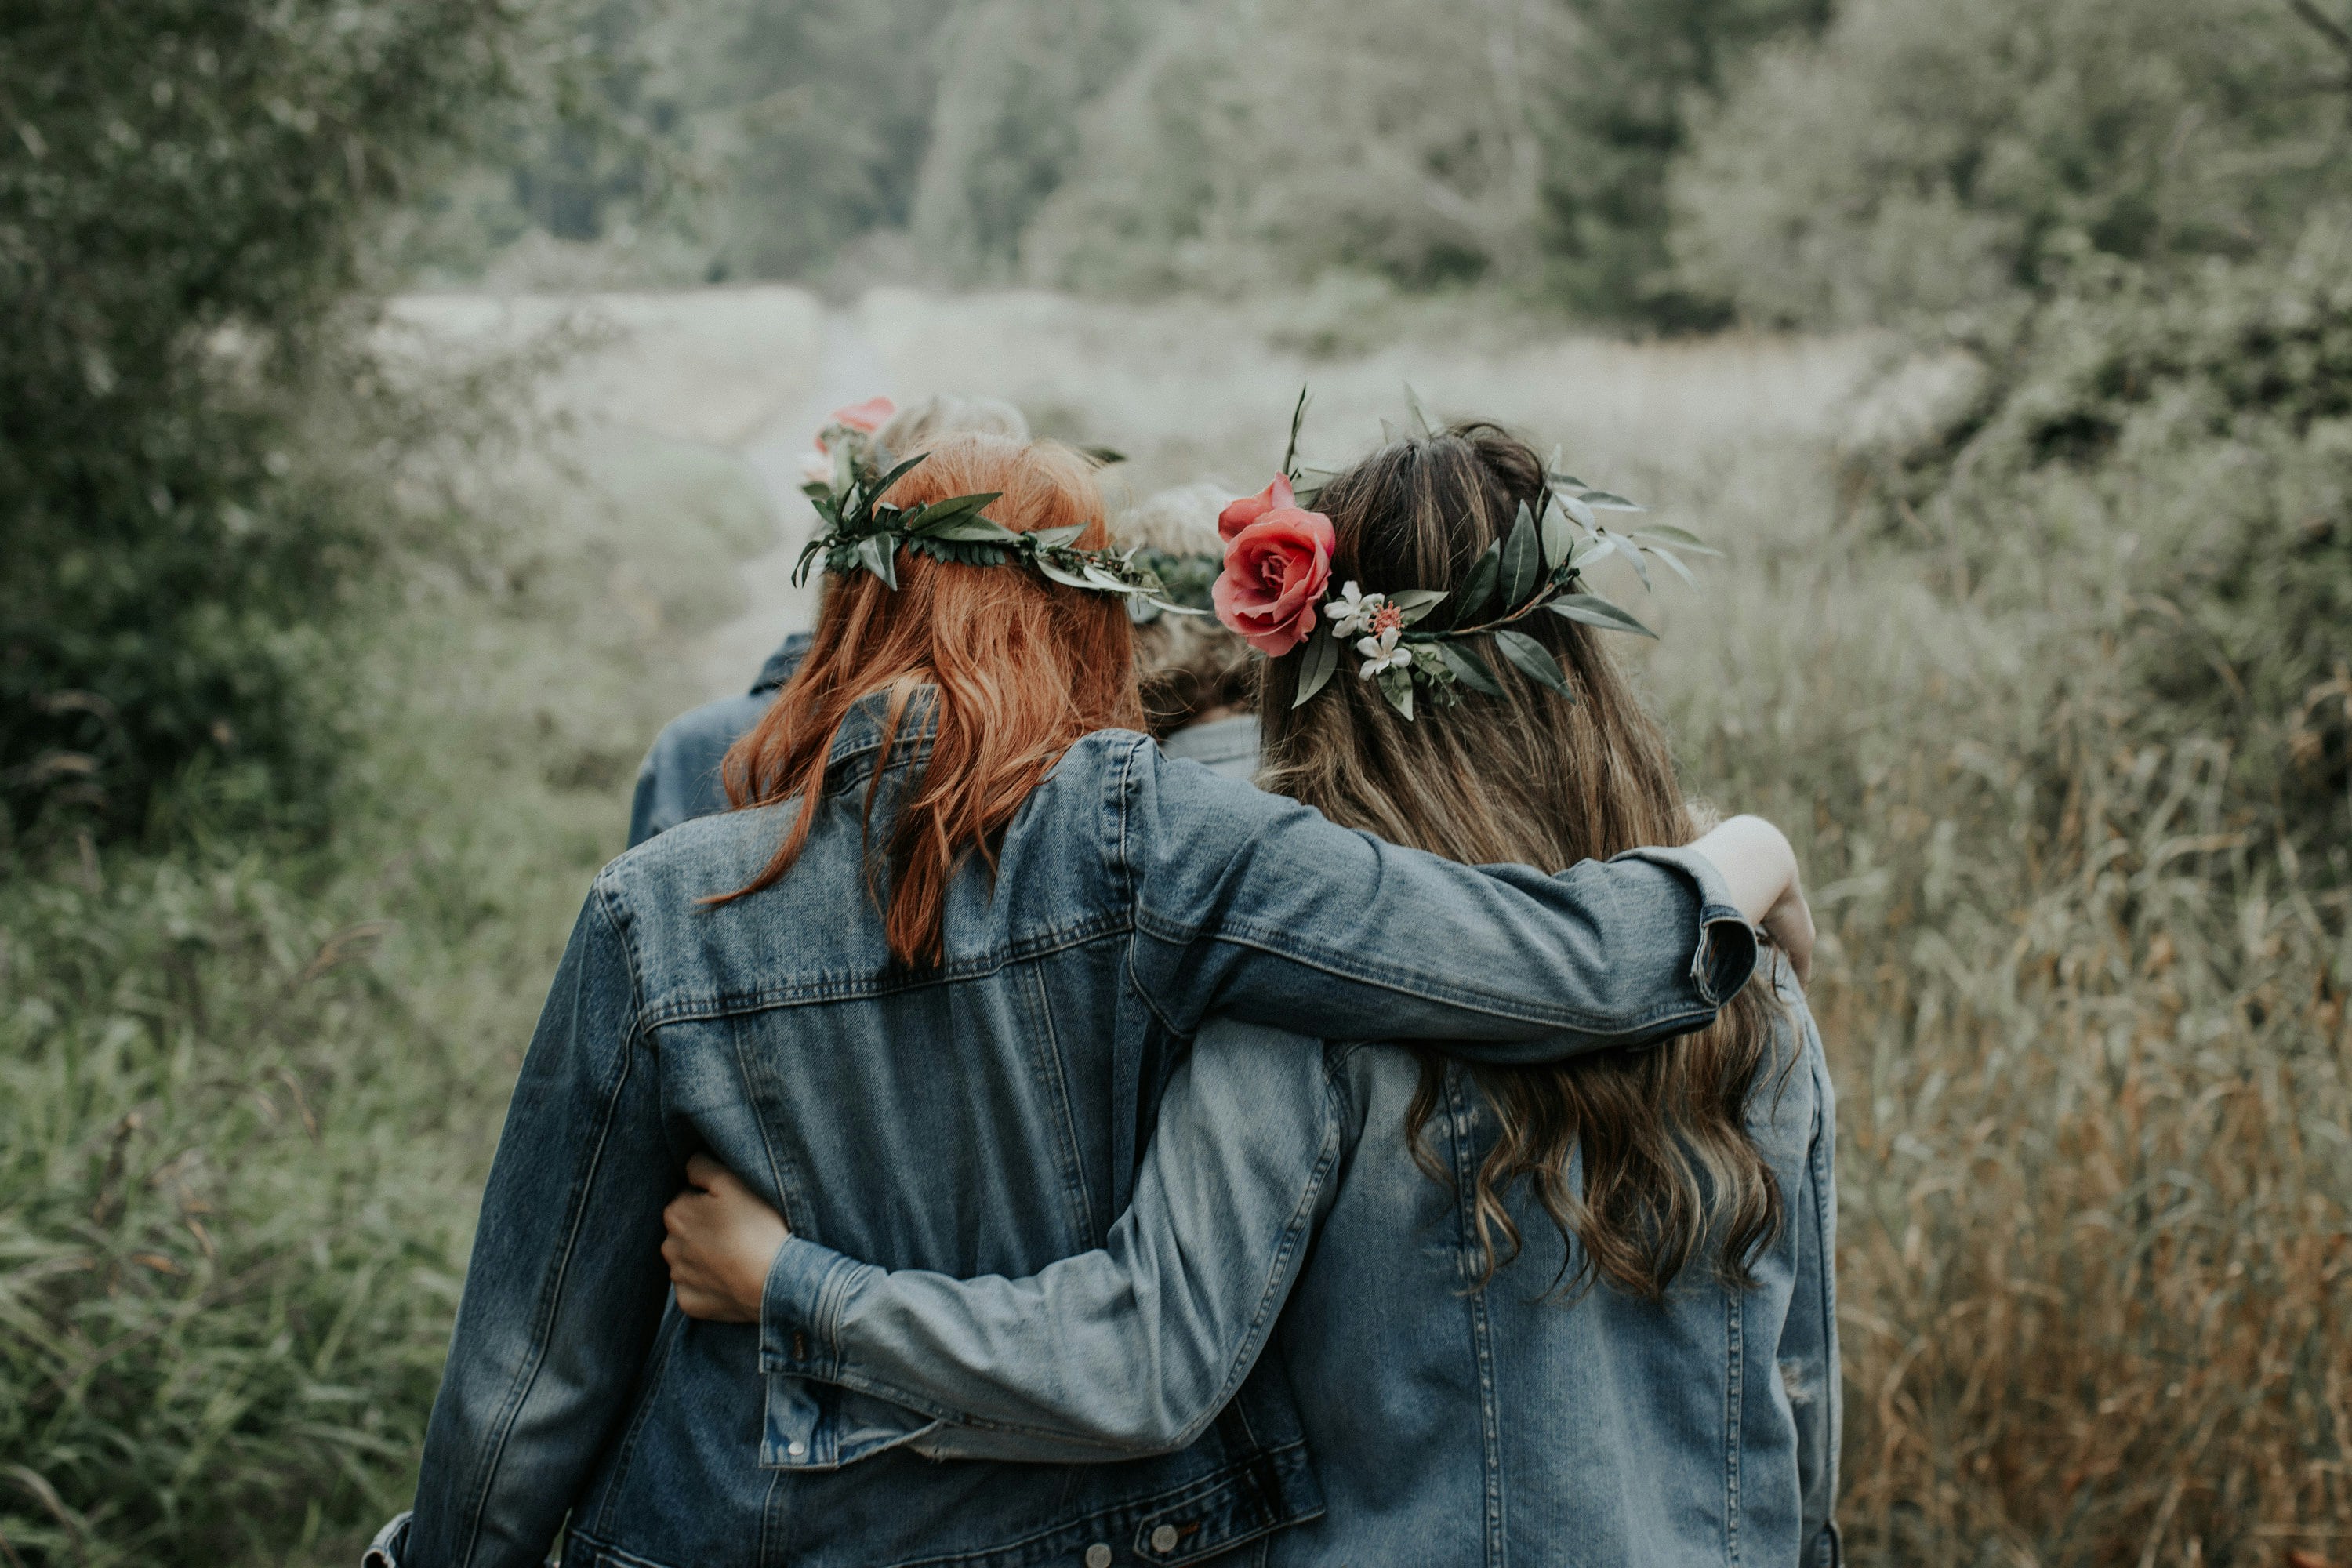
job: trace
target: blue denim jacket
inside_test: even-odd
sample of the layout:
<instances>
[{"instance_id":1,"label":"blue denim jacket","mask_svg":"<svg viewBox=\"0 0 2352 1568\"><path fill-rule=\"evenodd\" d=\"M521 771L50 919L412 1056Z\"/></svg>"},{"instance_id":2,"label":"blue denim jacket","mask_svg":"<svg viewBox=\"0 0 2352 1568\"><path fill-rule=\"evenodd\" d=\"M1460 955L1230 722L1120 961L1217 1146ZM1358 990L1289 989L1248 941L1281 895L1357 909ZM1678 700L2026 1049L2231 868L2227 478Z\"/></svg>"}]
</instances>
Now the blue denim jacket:
<instances>
[{"instance_id":1,"label":"blue denim jacket","mask_svg":"<svg viewBox=\"0 0 2352 1568\"><path fill-rule=\"evenodd\" d=\"M1285 1379L1270 1357L1198 1439L1176 1454L1082 1468L934 1463L919 1446L940 1428L929 1416L804 1374L809 1344L678 1314L659 1258L660 1212L698 1148L725 1162L813 1241L894 1268L1017 1277L1103 1244L1131 1193L1165 1081L1205 1016L1444 1040L1492 1060L1532 1060L1687 1029L1708 1018L1754 964L1754 941L1702 857L1659 850L1546 877L1525 868L1467 868L1336 827L1308 809L1161 755L1145 736L1106 731L1073 745L1005 831L994 877L974 863L950 888L943 966L913 973L891 961L866 881L865 787L880 771L874 831L881 836L929 742L902 736L884 764L877 700L855 710L832 757L831 793L794 871L761 894L715 907L696 900L744 885L768 857L798 802L686 822L612 863L591 890L526 1058L490 1177L450 1354L427 1434L414 1520L386 1542L404 1568L516 1568L539 1562L562 1526L567 1568L726 1568L734 1564L1021 1564L1083 1561L1192 1563L1255 1541L1321 1507Z\"/></svg>"},{"instance_id":2,"label":"blue denim jacket","mask_svg":"<svg viewBox=\"0 0 2352 1568\"><path fill-rule=\"evenodd\" d=\"M724 811L730 806L720 778L720 763L732 742L757 724L803 660L814 639L809 632L792 633L767 658L748 693L703 704L670 721L657 735L642 763L633 794L628 845L631 848L683 821Z\"/></svg>"},{"instance_id":3,"label":"blue denim jacket","mask_svg":"<svg viewBox=\"0 0 2352 1568\"><path fill-rule=\"evenodd\" d=\"M1018 1279L878 1270L795 1237L771 1270L762 1334L805 1341L814 1372L950 1422L960 1452L1004 1458L1132 1458L1192 1442L1241 1384L1263 1347L1284 1356L1328 1504L1322 1517L1272 1538L1267 1560L1279 1565L1398 1563L1434 1568L1562 1563L1832 1565L1840 1400L1834 1307L1834 1108L1817 1031L1785 964L1775 964L1784 1005L1773 1064L1750 1098L1748 1124L1780 1184L1788 1223L1738 1292L1694 1266L1656 1306L1601 1285L1574 1300L1543 1300L1567 1261L1559 1234L1521 1183L1507 1197L1528 1248L1482 1288L1472 1181L1497 1131L1491 1108L1459 1065L1448 1065L1428 1143L1454 1181L1442 1185L1417 1166L1402 1134L1421 1073L1412 1054L1386 1046L1324 1046L1263 1028L1213 1021L1170 1084L1135 1203L1103 1248Z\"/></svg>"}]
</instances>

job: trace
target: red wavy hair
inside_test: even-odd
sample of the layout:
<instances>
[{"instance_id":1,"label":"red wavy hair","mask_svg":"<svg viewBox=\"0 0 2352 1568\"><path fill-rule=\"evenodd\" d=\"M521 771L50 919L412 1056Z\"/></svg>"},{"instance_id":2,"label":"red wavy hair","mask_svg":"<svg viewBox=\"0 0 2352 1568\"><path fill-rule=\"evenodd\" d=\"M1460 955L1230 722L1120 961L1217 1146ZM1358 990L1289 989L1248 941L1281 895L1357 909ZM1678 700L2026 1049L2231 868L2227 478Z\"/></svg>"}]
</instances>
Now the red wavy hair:
<instances>
[{"instance_id":1,"label":"red wavy hair","mask_svg":"<svg viewBox=\"0 0 2352 1568\"><path fill-rule=\"evenodd\" d=\"M772 886L797 862L824 795L826 763L847 712L863 698L887 691L883 759L888 758L911 700L922 687L935 688L937 727L928 764L896 810L887 846L888 896L875 889L893 957L910 965L941 962L946 891L964 858L976 852L993 871L998 837L1064 752L1085 733L1109 727L1141 728L1128 617L1119 598L1058 586L1022 567L952 565L901 550L895 592L863 571L828 586L809 655L758 725L734 743L721 767L731 805L760 805L798 797L801 806L769 863L746 887L712 900L724 903ZM982 514L1015 531L1081 524L1080 547L1104 546L1103 506L1090 460L1058 444L959 433L940 437L925 461L896 484L887 499L904 508L960 494L1002 491ZM877 766L864 806L869 824L883 773Z\"/></svg>"}]
</instances>

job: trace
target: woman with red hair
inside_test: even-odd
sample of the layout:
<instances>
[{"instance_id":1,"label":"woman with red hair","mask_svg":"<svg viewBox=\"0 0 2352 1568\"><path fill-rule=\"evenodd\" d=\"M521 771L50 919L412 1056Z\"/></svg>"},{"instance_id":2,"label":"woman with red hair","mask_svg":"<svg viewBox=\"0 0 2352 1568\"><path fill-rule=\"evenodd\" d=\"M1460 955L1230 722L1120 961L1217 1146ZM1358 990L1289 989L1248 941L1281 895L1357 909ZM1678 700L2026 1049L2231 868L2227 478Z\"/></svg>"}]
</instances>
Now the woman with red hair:
<instances>
[{"instance_id":1,"label":"woman with red hair","mask_svg":"<svg viewBox=\"0 0 2352 1568\"><path fill-rule=\"evenodd\" d=\"M734 811L682 824L607 866L590 893L524 1065L490 1178L451 1351L426 1439L415 1507L377 1543L378 1559L418 1568L525 1568L562 1532L566 1568L722 1568L726 1565L1187 1562L1215 1556L1316 1515L1322 1502L1278 1355L1263 1358L1215 1421L1181 1451L1100 1466L932 1463L957 1451L944 1425L829 1377L823 1336L688 1319L668 1291L660 1218L692 1155L717 1158L812 1241L893 1268L1015 1278L1102 1244L1130 1199L1162 1088L1210 1014L1312 1034L1429 1040L1490 1066L1545 1062L1704 1026L1748 977L1758 921L1801 912L1786 840L1749 817L1683 848L1639 849L1549 876L1522 866L1465 867L1337 826L1308 808L1162 755L1142 733L1117 563L1086 556L1104 529L1090 463L1059 446L956 435L874 497L849 487L821 553L839 572L801 672L727 761ZM823 1303L823 1284L778 1278L774 1289Z\"/></svg>"}]
</instances>

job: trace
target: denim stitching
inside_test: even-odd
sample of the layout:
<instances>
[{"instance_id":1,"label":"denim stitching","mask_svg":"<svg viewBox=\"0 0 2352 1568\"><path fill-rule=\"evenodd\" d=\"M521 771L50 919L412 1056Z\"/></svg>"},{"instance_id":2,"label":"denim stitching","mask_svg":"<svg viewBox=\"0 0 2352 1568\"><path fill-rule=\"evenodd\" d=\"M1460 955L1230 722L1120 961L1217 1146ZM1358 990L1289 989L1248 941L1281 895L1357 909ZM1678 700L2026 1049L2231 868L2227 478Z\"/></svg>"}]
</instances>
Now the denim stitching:
<instances>
[{"instance_id":1,"label":"denim stitching","mask_svg":"<svg viewBox=\"0 0 2352 1568\"><path fill-rule=\"evenodd\" d=\"M575 1182L569 1199L569 1225L547 1280L543 1284L523 1365L517 1370L496 1423L497 1436L480 1465L458 1562L461 1568L470 1568L480 1542L483 1518L513 1428L544 1364L553 1321L560 1309L586 1206L584 1196L594 1182L620 1099L626 1089L635 1063L627 1044L641 1033L634 1017L624 1035L617 1075L604 1094L587 1163ZM626 943L600 897L592 901L625 952Z\"/></svg>"}]
</instances>

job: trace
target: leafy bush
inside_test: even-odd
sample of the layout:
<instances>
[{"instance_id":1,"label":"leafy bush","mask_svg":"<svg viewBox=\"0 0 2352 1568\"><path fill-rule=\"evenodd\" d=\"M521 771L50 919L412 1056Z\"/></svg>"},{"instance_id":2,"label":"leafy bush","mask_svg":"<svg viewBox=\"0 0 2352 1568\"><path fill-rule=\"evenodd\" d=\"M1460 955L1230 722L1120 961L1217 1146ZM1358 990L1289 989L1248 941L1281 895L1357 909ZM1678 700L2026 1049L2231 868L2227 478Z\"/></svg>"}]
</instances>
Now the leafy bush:
<instances>
[{"instance_id":1,"label":"leafy bush","mask_svg":"<svg viewBox=\"0 0 2352 1568\"><path fill-rule=\"evenodd\" d=\"M1976 596L2050 601L2084 587L2081 557L2110 562L2128 612L2119 625L2125 668L2144 689L2127 726L2137 739L2164 744L2194 733L2227 746L2231 831L2290 834L2345 877L2344 836L2352 826L2352 218L2323 215L2277 259L2207 265L2168 280L2139 268L2085 258L2062 289L1980 344L1990 366L1975 398L1928 440L1879 460L1886 527L1948 559L1955 590Z\"/></svg>"},{"instance_id":2,"label":"leafy bush","mask_svg":"<svg viewBox=\"0 0 2352 1568\"><path fill-rule=\"evenodd\" d=\"M1768 323L1843 326L1993 303L2045 280L2050 260L2084 247L2136 260L2211 254L2242 256L2287 243L2313 199L2348 189L2345 91L2329 79L2330 43L2279 0L1993 0L1958 6L1936 0L1857 0L1842 7L1820 44L1790 39L1767 49L1719 109L1703 114L1689 155L1675 174L1677 256L1685 287L1730 300L1748 318Z\"/></svg>"},{"instance_id":3,"label":"leafy bush","mask_svg":"<svg viewBox=\"0 0 2352 1568\"><path fill-rule=\"evenodd\" d=\"M460 1286L478 1189L536 1008L591 873L621 845L632 768L657 723L696 695L680 645L729 603L734 563L773 537L765 502L741 468L701 448L605 434L580 468L533 462L458 475L469 508L507 521L481 548L387 584L396 608L344 643L357 747L339 772L331 842L289 847L289 835L226 835L202 803L164 792L185 825L166 851L39 842L0 865L0 1561L41 1568L341 1562L407 1497Z\"/></svg>"},{"instance_id":4,"label":"leafy bush","mask_svg":"<svg viewBox=\"0 0 2352 1568\"><path fill-rule=\"evenodd\" d=\"M472 0L280 5L257 0L152 0L130 7L39 0L15 10L0 67L0 293L16 301L0 361L0 828L23 827L54 808L114 834L141 828L155 790L194 766L230 782L229 795L277 805L315 798L336 744L308 683L329 657L323 634L382 545L381 521L305 455L320 435L305 423L324 401L366 408L384 397L360 340L366 227L425 156L462 141L474 113L514 89L520 7Z\"/></svg>"}]
</instances>

